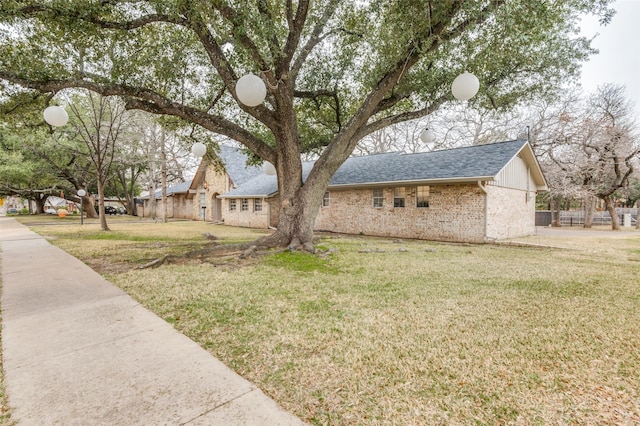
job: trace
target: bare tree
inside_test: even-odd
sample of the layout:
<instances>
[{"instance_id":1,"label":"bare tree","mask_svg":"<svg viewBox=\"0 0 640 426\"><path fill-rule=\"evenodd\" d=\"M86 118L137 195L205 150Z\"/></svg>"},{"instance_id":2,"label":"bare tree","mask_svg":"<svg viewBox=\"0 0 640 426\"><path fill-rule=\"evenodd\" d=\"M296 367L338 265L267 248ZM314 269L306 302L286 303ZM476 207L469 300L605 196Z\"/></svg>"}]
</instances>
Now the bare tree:
<instances>
[{"instance_id":1,"label":"bare tree","mask_svg":"<svg viewBox=\"0 0 640 426\"><path fill-rule=\"evenodd\" d=\"M547 127L546 134L539 142L537 146L544 154L545 171L551 188L556 194L582 199L585 207L585 227L590 227L596 198L602 200L611 217L612 229L619 229L618 217L615 211L614 195L629 184L629 180L637 166L637 161L640 150L637 140L636 127L632 114L632 104L624 97L624 87L607 84L602 86L584 102L577 102L573 105L565 104L556 122Z\"/></svg>"},{"instance_id":2,"label":"bare tree","mask_svg":"<svg viewBox=\"0 0 640 426\"><path fill-rule=\"evenodd\" d=\"M105 214L105 187L110 176L116 145L120 140L122 129L126 126L125 119L125 110L123 105L116 97L104 97L89 91L85 91L83 96L78 96L70 107L74 117L73 124L77 133L77 137L86 145L89 157L96 171L98 196L99 200L98 204L101 227L105 232L109 230Z\"/></svg>"},{"instance_id":3,"label":"bare tree","mask_svg":"<svg viewBox=\"0 0 640 426\"><path fill-rule=\"evenodd\" d=\"M189 131L185 136L185 129L170 130L166 128L154 118L149 115L145 115L147 119L141 120L137 123L137 131L141 142L139 146L140 152L146 164L145 170L141 177L142 185L149 193L150 200L148 216L155 219L158 217L155 200L156 192L160 189L163 201L167 198L167 187L173 184L185 182L187 170L195 166L185 147L186 142L192 135ZM159 215L163 222L167 221L166 203Z\"/></svg>"},{"instance_id":4,"label":"bare tree","mask_svg":"<svg viewBox=\"0 0 640 426\"><path fill-rule=\"evenodd\" d=\"M585 121L585 127L591 126L583 143L582 148L589 160L584 171L584 179L597 198L604 201L606 210L610 213L612 224L612 229L616 230L620 227L618 217L616 213L613 195L619 190L628 186L630 177L637 166L636 161L640 153L640 149L635 132L635 124L632 117L633 105L624 95L624 87L608 84L600 87L597 91L589 100L589 115Z\"/></svg>"}]
</instances>

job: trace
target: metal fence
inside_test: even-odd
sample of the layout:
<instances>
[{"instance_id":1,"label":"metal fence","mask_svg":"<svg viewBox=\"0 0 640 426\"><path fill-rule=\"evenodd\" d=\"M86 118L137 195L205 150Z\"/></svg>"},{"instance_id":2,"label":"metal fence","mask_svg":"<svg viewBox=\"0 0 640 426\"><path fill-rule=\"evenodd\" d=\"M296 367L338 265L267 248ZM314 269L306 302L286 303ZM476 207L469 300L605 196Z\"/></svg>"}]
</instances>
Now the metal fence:
<instances>
[{"instance_id":1,"label":"metal fence","mask_svg":"<svg viewBox=\"0 0 640 426\"><path fill-rule=\"evenodd\" d=\"M577 210L575 211L560 211L560 226L583 226L585 213L583 210ZM635 226L638 218L638 208L617 208L616 211L621 226ZM549 226L552 222L552 218L551 211L536 211L536 218L535 222L536 226ZM607 211L595 211L593 218L593 225L611 225L611 217Z\"/></svg>"}]
</instances>

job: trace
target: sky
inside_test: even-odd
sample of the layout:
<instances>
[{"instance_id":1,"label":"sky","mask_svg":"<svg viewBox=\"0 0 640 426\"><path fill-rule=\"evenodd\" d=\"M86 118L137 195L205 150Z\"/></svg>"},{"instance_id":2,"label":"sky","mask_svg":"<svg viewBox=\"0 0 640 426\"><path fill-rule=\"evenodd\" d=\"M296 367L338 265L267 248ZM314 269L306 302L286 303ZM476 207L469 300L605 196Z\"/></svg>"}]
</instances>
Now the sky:
<instances>
[{"instance_id":1,"label":"sky","mask_svg":"<svg viewBox=\"0 0 640 426\"><path fill-rule=\"evenodd\" d=\"M583 65L581 84L586 93L593 93L599 85L606 83L612 83L626 86L625 96L635 103L636 111L640 117L640 0L617 0L612 6L617 12L609 24L602 28L596 18L584 18L581 24L582 34L589 37L599 34L593 42L593 46L601 52L591 57L590 61Z\"/></svg>"}]
</instances>

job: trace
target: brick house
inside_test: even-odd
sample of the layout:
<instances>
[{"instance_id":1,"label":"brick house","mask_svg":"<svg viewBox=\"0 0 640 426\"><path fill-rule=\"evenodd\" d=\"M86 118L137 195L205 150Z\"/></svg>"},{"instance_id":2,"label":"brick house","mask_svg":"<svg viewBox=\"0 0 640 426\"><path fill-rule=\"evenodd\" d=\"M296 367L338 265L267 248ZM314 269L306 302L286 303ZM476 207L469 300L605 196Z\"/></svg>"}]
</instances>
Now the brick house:
<instances>
[{"instance_id":1,"label":"brick house","mask_svg":"<svg viewBox=\"0 0 640 426\"><path fill-rule=\"evenodd\" d=\"M462 242L481 242L527 235L535 232L535 194L548 188L530 144L526 140L511 141L415 154L389 153L349 158L332 177L315 223L315 229L343 233ZM243 183L228 187L229 191L216 190L215 213L229 225L259 228L275 227L278 221L279 203L276 177L258 173ZM303 164L303 178L307 176L313 164ZM208 177L200 182L215 182Z\"/></svg>"},{"instance_id":2,"label":"brick house","mask_svg":"<svg viewBox=\"0 0 640 426\"><path fill-rule=\"evenodd\" d=\"M222 145L216 155L203 158L191 182L184 182L167 188L167 214L169 218L179 219L202 220L218 222L223 221L222 210L222 200L218 196L228 192L237 186L262 173L262 169L259 167L246 165L247 158L238 148ZM138 210L138 216L148 216L151 210L149 206L150 196L140 197L143 204ZM155 192L156 214L160 214L164 201L160 190Z\"/></svg>"}]
</instances>

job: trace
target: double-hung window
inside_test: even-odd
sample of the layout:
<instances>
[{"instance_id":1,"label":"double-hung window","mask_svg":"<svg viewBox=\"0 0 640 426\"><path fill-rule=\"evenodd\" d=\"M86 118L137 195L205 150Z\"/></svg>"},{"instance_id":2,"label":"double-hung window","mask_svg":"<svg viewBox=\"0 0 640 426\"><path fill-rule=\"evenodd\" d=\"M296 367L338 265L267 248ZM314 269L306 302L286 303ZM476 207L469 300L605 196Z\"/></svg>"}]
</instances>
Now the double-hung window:
<instances>
[{"instance_id":1,"label":"double-hung window","mask_svg":"<svg viewBox=\"0 0 640 426\"><path fill-rule=\"evenodd\" d=\"M376 208L382 208L383 206L383 198L384 200L383 193L383 189L373 189L372 191L373 203L373 207Z\"/></svg>"},{"instance_id":2,"label":"double-hung window","mask_svg":"<svg viewBox=\"0 0 640 426\"><path fill-rule=\"evenodd\" d=\"M428 208L429 206L429 186L418 186L416 189L416 207L419 208Z\"/></svg>"},{"instance_id":3,"label":"double-hung window","mask_svg":"<svg viewBox=\"0 0 640 426\"><path fill-rule=\"evenodd\" d=\"M394 207L405 207L405 196L406 194L405 187L395 187L394 190Z\"/></svg>"}]
</instances>

